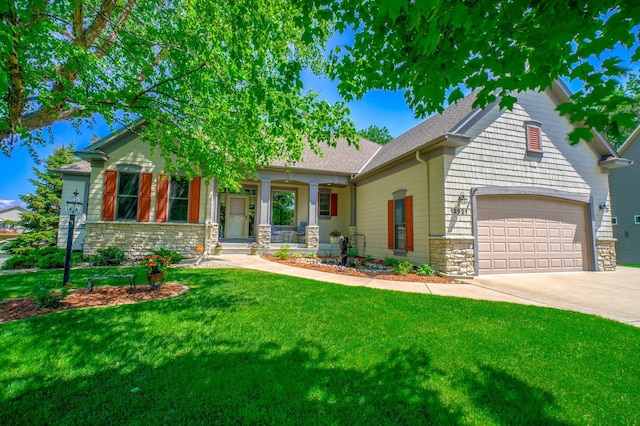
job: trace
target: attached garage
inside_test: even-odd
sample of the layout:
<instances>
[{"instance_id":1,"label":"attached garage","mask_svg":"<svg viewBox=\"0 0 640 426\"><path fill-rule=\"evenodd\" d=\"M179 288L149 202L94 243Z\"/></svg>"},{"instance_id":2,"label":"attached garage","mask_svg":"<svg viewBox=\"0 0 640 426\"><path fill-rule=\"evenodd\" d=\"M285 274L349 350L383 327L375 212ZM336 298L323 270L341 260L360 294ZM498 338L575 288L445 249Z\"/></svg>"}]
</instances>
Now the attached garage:
<instances>
[{"instance_id":1,"label":"attached garage","mask_svg":"<svg viewBox=\"0 0 640 426\"><path fill-rule=\"evenodd\" d=\"M560 198L510 195L477 196L476 203L477 256L478 274L525 273L569 271L590 270L590 241L588 237L587 216L587 204Z\"/></svg>"}]
</instances>

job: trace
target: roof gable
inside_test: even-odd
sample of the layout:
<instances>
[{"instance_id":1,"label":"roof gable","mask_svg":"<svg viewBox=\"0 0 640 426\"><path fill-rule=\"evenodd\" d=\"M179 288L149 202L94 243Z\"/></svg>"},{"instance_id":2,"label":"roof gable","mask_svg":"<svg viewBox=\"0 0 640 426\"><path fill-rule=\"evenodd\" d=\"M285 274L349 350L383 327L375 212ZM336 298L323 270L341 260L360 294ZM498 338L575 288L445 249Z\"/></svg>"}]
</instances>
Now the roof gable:
<instances>
[{"instance_id":1,"label":"roof gable","mask_svg":"<svg viewBox=\"0 0 640 426\"><path fill-rule=\"evenodd\" d=\"M629 147L637 141L640 140L640 124L624 142L621 146L618 151L621 155L625 153Z\"/></svg>"}]
</instances>

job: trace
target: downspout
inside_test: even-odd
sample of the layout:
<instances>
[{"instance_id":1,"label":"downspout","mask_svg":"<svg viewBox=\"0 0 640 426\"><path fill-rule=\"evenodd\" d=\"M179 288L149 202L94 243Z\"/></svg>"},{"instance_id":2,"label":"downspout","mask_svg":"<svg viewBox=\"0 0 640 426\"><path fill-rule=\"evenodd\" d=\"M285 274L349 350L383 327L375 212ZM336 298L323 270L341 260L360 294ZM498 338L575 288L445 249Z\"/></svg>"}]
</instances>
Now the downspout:
<instances>
[{"instance_id":1,"label":"downspout","mask_svg":"<svg viewBox=\"0 0 640 426\"><path fill-rule=\"evenodd\" d=\"M427 263L431 265L430 246L430 241L429 237L430 233L430 209L429 186L429 168L428 161L422 159L419 151L416 151L416 160L421 163L425 164L425 185L426 195L425 200L426 208L425 212L426 218L427 237L426 245Z\"/></svg>"}]
</instances>

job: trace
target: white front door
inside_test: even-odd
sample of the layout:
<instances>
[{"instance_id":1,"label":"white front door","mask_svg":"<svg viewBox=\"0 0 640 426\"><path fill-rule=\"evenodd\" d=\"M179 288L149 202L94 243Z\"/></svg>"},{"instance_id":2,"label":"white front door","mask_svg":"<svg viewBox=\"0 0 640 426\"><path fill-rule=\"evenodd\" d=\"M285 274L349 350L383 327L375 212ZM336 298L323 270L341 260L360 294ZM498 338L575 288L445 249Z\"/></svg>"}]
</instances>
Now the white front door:
<instances>
[{"instance_id":1,"label":"white front door","mask_svg":"<svg viewBox=\"0 0 640 426\"><path fill-rule=\"evenodd\" d=\"M227 195L227 212L225 220L226 238L248 238L248 197L241 195Z\"/></svg>"}]
</instances>

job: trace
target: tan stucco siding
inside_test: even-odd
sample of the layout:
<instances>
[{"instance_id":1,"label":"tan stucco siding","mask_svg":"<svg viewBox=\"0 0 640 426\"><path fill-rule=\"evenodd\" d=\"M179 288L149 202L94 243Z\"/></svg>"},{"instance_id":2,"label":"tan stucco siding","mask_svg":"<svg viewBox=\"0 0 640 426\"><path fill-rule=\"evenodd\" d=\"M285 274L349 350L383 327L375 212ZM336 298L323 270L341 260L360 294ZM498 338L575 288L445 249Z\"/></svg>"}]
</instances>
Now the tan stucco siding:
<instances>
[{"instance_id":1,"label":"tan stucco siding","mask_svg":"<svg viewBox=\"0 0 640 426\"><path fill-rule=\"evenodd\" d=\"M595 204L594 219L597 237L611 237L610 213L596 208L602 201L609 203L608 176L602 172L598 164L599 157L590 146L584 143L574 146L569 145L567 135L572 129L570 123L556 113L552 100L544 93L527 92L519 95L512 111L500 110L496 106L466 132L472 142L458 150L450 165L445 181L446 201L444 223L450 235L471 235L472 229L470 209L464 214L454 214L451 209L466 206L459 204L458 197L463 192L469 199L471 188L489 186L524 186L551 189L592 196ZM531 120L541 122L543 155L539 157L527 155L526 148L525 122Z\"/></svg>"},{"instance_id":2,"label":"tan stucco siding","mask_svg":"<svg viewBox=\"0 0 640 426\"><path fill-rule=\"evenodd\" d=\"M151 201L150 222L155 222L156 214L156 194L158 178L158 174L165 173L165 162L157 149L152 157L150 144L135 140L120 147L109 153L109 158L104 163L93 161L92 166L91 186L89 194L91 201L88 213L88 221L101 221L102 201L104 178L104 170L112 169L116 169L118 165L123 165L127 164L141 167L143 172L149 172L153 174ZM205 213L210 211L207 205L209 198L208 194L209 188L203 178L201 185L200 192L200 224L205 222Z\"/></svg>"},{"instance_id":3,"label":"tan stucco siding","mask_svg":"<svg viewBox=\"0 0 640 426\"><path fill-rule=\"evenodd\" d=\"M330 241L329 233L335 229L339 230L343 235L348 236L348 231L350 223L350 211L351 207L350 196L350 187L344 188L333 188L332 193L338 194L338 215L331 217L320 217L318 221L320 236L320 243L325 244L329 243Z\"/></svg>"},{"instance_id":4,"label":"tan stucco siding","mask_svg":"<svg viewBox=\"0 0 640 426\"><path fill-rule=\"evenodd\" d=\"M412 162L407 167L387 176L367 181L358 185L357 190L357 222L358 232L366 236L367 253L377 258L382 259L390 257L401 259L406 258L394 254L392 250L388 249L387 232L387 201L393 198L393 192L400 190L406 190L406 196L413 196L413 220L414 251L407 252L406 259L415 264L427 263L427 238L428 234L426 212L426 165Z\"/></svg>"}]
</instances>

